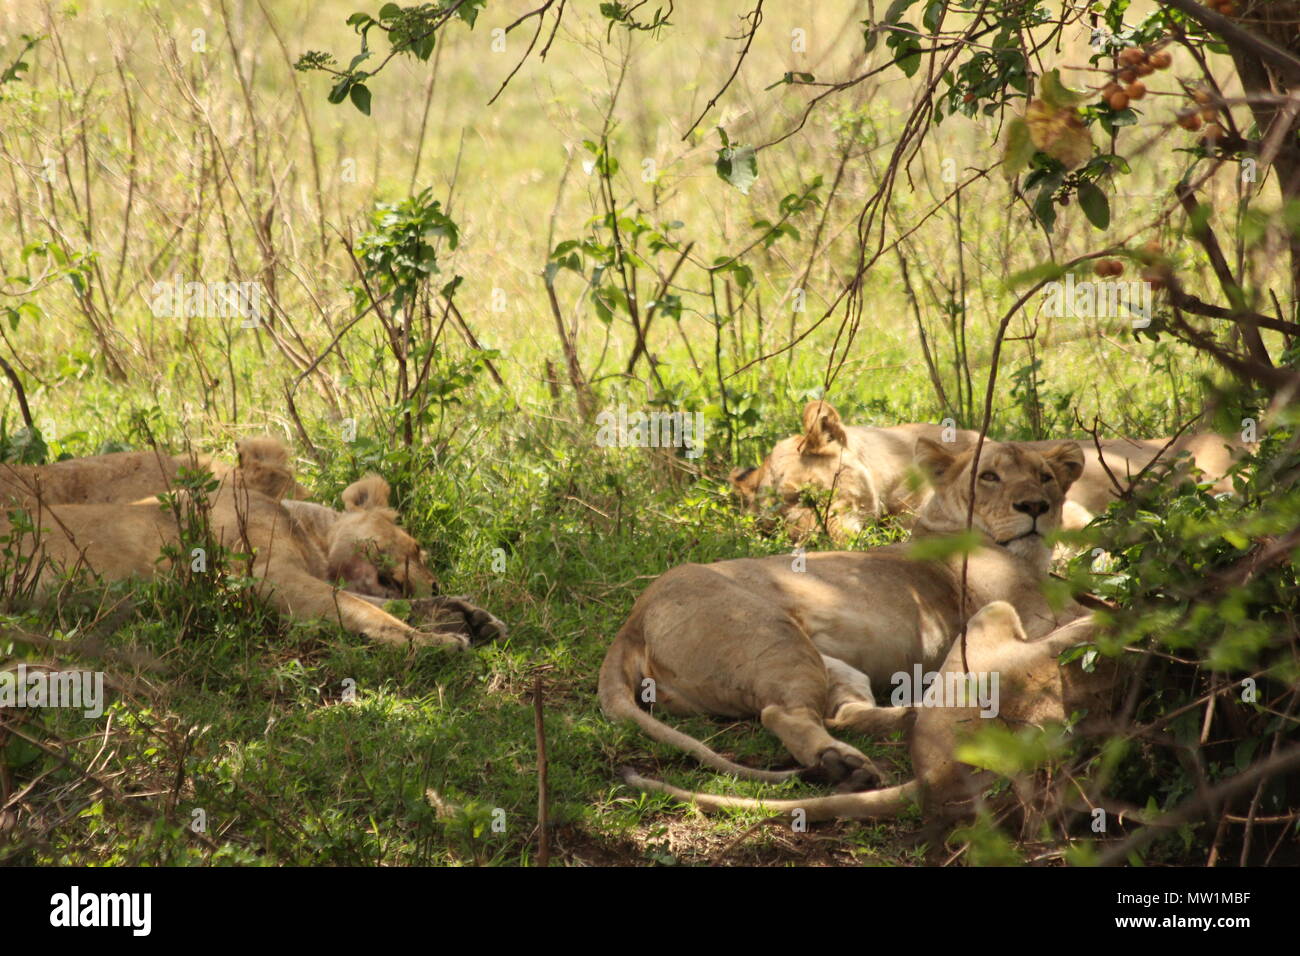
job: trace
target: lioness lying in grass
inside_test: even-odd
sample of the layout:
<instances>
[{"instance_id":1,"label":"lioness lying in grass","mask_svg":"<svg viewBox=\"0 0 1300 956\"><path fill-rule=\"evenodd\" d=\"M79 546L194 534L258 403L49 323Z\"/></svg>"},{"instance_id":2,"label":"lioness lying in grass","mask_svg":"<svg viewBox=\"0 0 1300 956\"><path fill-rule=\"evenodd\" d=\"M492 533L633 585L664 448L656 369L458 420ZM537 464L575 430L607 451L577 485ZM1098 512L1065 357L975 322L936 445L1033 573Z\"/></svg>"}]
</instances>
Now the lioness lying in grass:
<instances>
[{"instance_id":1,"label":"lioness lying in grass","mask_svg":"<svg viewBox=\"0 0 1300 956\"><path fill-rule=\"evenodd\" d=\"M349 630L385 644L467 646L473 641L505 633L502 622L458 598L434 598L436 610L464 618L464 627L417 630L378 607L388 597L433 598L434 575L426 568L418 543L397 525L397 513L388 507L388 485L378 476L368 475L344 491L345 513L320 508L333 518L308 524L272 496L288 487L278 470L263 468L250 449L244 449L248 466L231 470L198 506L208 508L212 536L219 545L253 555L253 575L267 583L270 600L287 617L335 620ZM67 572L83 569L111 580L157 574L161 548L181 545L178 514L153 499L121 504L36 505L15 525L14 513L0 519L0 534L34 575L37 592L54 591Z\"/></svg>"},{"instance_id":2,"label":"lioness lying in grass","mask_svg":"<svg viewBox=\"0 0 1300 956\"><path fill-rule=\"evenodd\" d=\"M906 727L910 707L877 708L875 693L918 664L930 671L942 663L966 615L994 600L1013 605L1032 637L1041 636L1084 612L1075 604L1055 610L1039 590L1051 559L1044 537L1058 526L1066 491L1082 472L1083 457L1077 442L1064 442L1043 453L1011 444L985 443L980 457L920 438L916 450L935 487L915 522L917 538L964 534L973 472L976 478L972 525L980 540L964 570L961 554L918 560L909 544L791 557L787 555L678 566L659 577L640 597L607 654L600 673L599 698L607 715L635 721L651 738L683 748L709 767L750 779L777 781L794 773L761 771L735 764L638 707L638 696L667 712L738 717L758 716L804 768L817 768L832 780L852 775L856 784L871 785L879 778L865 754L830 735L834 729L878 734Z\"/></svg>"},{"instance_id":3,"label":"lioness lying in grass","mask_svg":"<svg viewBox=\"0 0 1300 956\"><path fill-rule=\"evenodd\" d=\"M975 443L978 433L921 423L885 427L845 426L835 408L825 401L813 401L803 411L803 433L781 440L758 468L734 469L730 477L731 486L744 505L754 511L773 504L794 537L806 537L824 524L832 540L848 541L881 516L914 513L929 490L917 481L912 465L918 438L944 442L957 451ZM1185 453L1219 492L1232 490L1225 474L1246 446L1238 440L1208 433L1183 436L1171 444L1168 440L1102 439L1100 455L1092 444L1083 444L1084 472L1070 488L1063 510L1062 528L1081 529L1157 456L1170 463ZM805 498L806 489L831 493L824 515ZM1043 451L1055 446L1055 441L1016 443Z\"/></svg>"},{"instance_id":4,"label":"lioness lying in grass","mask_svg":"<svg viewBox=\"0 0 1300 956\"><path fill-rule=\"evenodd\" d=\"M166 493L176 486L180 470L206 468L219 478L225 477L232 469L220 461L198 455L168 455L155 451L132 451L63 460L42 465L0 464L0 505L28 505L39 501L46 505L132 502ZM236 442L239 465L249 485L276 499L288 498L305 500L309 494L293 477L287 449L274 438L254 437Z\"/></svg>"},{"instance_id":5,"label":"lioness lying in grass","mask_svg":"<svg viewBox=\"0 0 1300 956\"><path fill-rule=\"evenodd\" d=\"M873 791L803 799L759 800L685 791L624 769L624 781L639 789L663 792L708 811L730 808L755 808L788 816L800 811L806 821L892 817L919 803L929 817L949 819L968 815L993 776L962 762L957 756L961 743L992 721L1017 729L1067 723L1075 714L1087 714L1086 723L1100 723L1111 710L1110 692L1114 684L1115 668L1106 663L1089 673L1079 663L1059 664L1059 657L1065 650L1090 641L1094 627L1091 617L1080 618L1037 640L1029 640L1013 605L996 601L985 606L968 622L965 662L959 644L953 644L939 672L943 675L998 674L998 713L990 715L971 703L965 706L919 707L910 743L915 779L900 785Z\"/></svg>"}]
</instances>

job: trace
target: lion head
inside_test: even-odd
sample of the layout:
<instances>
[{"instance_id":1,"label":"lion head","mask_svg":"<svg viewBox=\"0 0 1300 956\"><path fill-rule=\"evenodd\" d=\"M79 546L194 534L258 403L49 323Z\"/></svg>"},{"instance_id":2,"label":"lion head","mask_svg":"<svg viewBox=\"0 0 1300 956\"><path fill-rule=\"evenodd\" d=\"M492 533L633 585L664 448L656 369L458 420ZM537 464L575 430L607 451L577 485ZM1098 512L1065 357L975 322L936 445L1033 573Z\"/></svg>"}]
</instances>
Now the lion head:
<instances>
[{"instance_id":1,"label":"lion head","mask_svg":"<svg viewBox=\"0 0 1300 956\"><path fill-rule=\"evenodd\" d=\"M932 480L934 492L919 513L916 526L917 534L955 534L965 530L969 511L973 527L993 543L1044 568L1051 559L1045 536L1060 527L1066 492L1084 471L1084 457L1078 442L1064 441L1041 452L1015 443L984 442L977 460L975 447L957 452L941 443L919 437L916 447L916 461ZM970 499L972 474L974 479L974 508Z\"/></svg>"},{"instance_id":2,"label":"lion head","mask_svg":"<svg viewBox=\"0 0 1300 956\"><path fill-rule=\"evenodd\" d=\"M328 579L345 581L348 590L381 598L430 597L435 591L435 577L426 567L426 558L417 541L397 525L397 512L388 506L391 487L378 475L368 474L345 489L342 494L345 510L330 527L326 536Z\"/></svg>"},{"instance_id":3,"label":"lion head","mask_svg":"<svg viewBox=\"0 0 1300 956\"><path fill-rule=\"evenodd\" d=\"M850 538L861 530L864 519L880 517L880 498L872 472L850 441L837 410L826 401L818 400L807 403L802 413L803 433L781 440L758 468L734 469L730 476L731 487L746 508L758 511L774 508L785 522L793 538L801 539L817 531L824 519L828 533L835 538ZM830 507L824 504L827 491L830 495Z\"/></svg>"}]
</instances>

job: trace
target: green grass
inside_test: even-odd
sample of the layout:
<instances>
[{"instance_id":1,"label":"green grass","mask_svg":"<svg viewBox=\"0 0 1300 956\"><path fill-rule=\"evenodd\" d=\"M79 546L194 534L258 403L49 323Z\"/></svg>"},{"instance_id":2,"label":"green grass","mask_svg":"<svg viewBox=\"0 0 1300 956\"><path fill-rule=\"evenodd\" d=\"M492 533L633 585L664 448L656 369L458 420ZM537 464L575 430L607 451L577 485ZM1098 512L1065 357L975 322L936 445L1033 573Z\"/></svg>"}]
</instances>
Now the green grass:
<instances>
[{"instance_id":1,"label":"green grass","mask_svg":"<svg viewBox=\"0 0 1300 956\"><path fill-rule=\"evenodd\" d=\"M723 108L683 142L682 135L735 62L731 11L698 4L681 10L672 40L636 39L610 131L620 199L698 243L693 257L705 264L746 247L783 197L821 173L829 183L844 124L866 123L809 274L807 312L791 313L787 294L802 271L815 216L796 221L804 240L751 251L752 292L730 287L718 338L700 272L684 281L681 325L661 317L651 341L668 392L710 420L705 456L694 463L650 450L598 448L562 380L552 394L546 363L564 367L540 274L555 242L585 235L598 209L596 179L581 172L581 140L598 135L618 76L597 17L574 12L548 63L530 62L495 108L484 105L515 60L485 53L489 30L514 16L500 7L445 46L416 181L444 199L462 229L459 249L441 251L439 282L464 275L458 305L501 369L504 389L482 374L447 397L410 456L396 452L391 357L373 317L361 321L294 396L321 460L298 448L302 479L324 503L371 467L393 481L405 524L427 549L446 592L469 595L509 624L509 639L464 655L379 649L327 625L290 625L250 613L246 595L181 595L163 585L106 591L43 612L13 608L0 622L54 639L67 661L108 670L117 688L111 720L92 724L64 713L27 714L26 731L72 759L71 767L17 739L1 740L10 787L35 787L19 827L0 837L0 861L17 863L462 864L531 862L537 843L532 680L544 679L555 857L566 863L914 863L928 858L934 842L914 817L887 824L827 824L806 835L756 824L763 815L742 812L711 819L618 784L617 768L628 763L687 787L752 795L825 792L799 783L767 788L699 771L685 757L599 715L595 679L604 651L645 583L674 564L784 551L790 542L761 537L725 496L730 466L753 463L796 427L799 405L822 388L838 317L786 352L726 378L736 441L727 443L712 355L716 344L728 374L814 323L855 262L853 221L871 190L912 87L898 80L860 89L812 118L805 132L761 153L761 181L744 197L713 175L717 123L737 141L767 142L796 123L804 96L763 88L789 68L789 29L810 26L822 76L849 75L857 42L837 11L776 10ZM0 102L0 149L14 171L15 201L0 203L0 275L36 274L43 260L20 261L17 245L59 236L98 255L98 314L129 368L117 379L67 280L26 294L45 316L4 330L53 457L160 443L228 452L236 436L268 432L297 442L284 391L351 316L352 267L338 240L364 231L374 201L407 195L428 73L401 62L374 84L374 117L326 104L324 80L294 73L252 8L229 27L255 108L247 115L224 23L196 19L190 4L162 4L156 26L136 4L116 3L29 28L56 31L70 53L77 90L112 58L109 37L133 39L123 69L139 122L132 154L124 89L106 79L84 95L67 87L48 41L32 53L33 71ZM1166 433L1200 409L1202 362L1180 347L1137 339L1101 322L1041 322L1028 313L1014 324L1003 363L993 431L1007 437L1078 434L1073 412L1141 436ZM895 259L887 256L871 271L863 324L830 394L848 422L938 421L944 415L918 351L916 325ZM994 324L1015 297L1006 278L1050 255L993 176L972 188L964 224L971 375L982 399ZM213 281L274 275L280 300L273 336L207 320L154 318L146 308L149 284L179 274ZM658 387L621 374L633 340L626 324L600 324L574 276L556 284L602 407L653 405ZM905 246L947 386L954 384L945 302L927 296L956 286L954 222L947 214L929 220ZM927 145L894 209L902 226L919 220L950 188L936 177L944 155L987 156L996 130L959 120ZM292 57L306 48L349 49L348 3L273 5ZM755 766L789 765L788 755L757 723L693 719L675 723ZM1116 237L1093 232L1076 212L1063 218L1052 249L1063 258ZM36 174L50 143L76 143L84 130L90 163L73 147L50 189ZM904 746L853 739L906 779ZM463 343L448 330L434 367L449 375L467 355ZM1141 187L1179 164L1172 154L1141 163L1132 183ZM10 630L0 654L49 656ZM178 45L180 69L169 68L151 36ZM133 163L138 179L127 228L124 171ZM641 157L658 159L660 183L640 180ZM206 28L208 51L192 57L184 40ZM1155 211L1155 200L1133 198L1127 219ZM11 433L18 410L7 390L0 411ZM341 441L341 418L359 421L358 441ZM208 817L202 838L186 830L198 808ZM1036 359L1043 362L1038 389L1022 373ZM209 112L190 110L184 76ZM1156 230L1184 256L1176 228ZM1206 190L1233 193L1230 172ZM1188 255L1190 289L1204 279ZM319 203L311 168L323 171Z\"/></svg>"},{"instance_id":2,"label":"green grass","mask_svg":"<svg viewBox=\"0 0 1300 956\"><path fill-rule=\"evenodd\" d=\"M71 771L58 771L47 784L72 786L75 793L55 801L79 814L49 834L47 844L18 850L15 862L196 862L377 864L527 862L535 850L536 788L531 680L539 673L544 681L553 819L562 860L615 859L621 862L697 862L762 816L743 812L708 825L659 798L639 797L617 784L616 768L628 762L687 786L783 796L821 791L799 784L765 788L698 771L683 756L603 719L595 703L595 675L606 647L648 577L686 558L704 560L782 549L783 543L756 538L708 478L662 488L639 450L603 452L584 462L534 446L533 452L486 468L466 460L435 470L405 508L406 524L432 547L445 591L470 594L511 624L508 639L463 655L427 650L413 654L377 647L325 625L248 626L246 611L211 615L178 639L184 599L160 584L144 589L132 622L111 635L111 658L138 662L138 688L112 710L113 757L105 771L125 771L120 789L126 801L130 786L167 791L139 802L163 812L151 819L101 796L80 807L93 789ZM790 764L780 745L755 722L725 723L699 718L676 723L755 766ZM80 717L46 712L27 726L58 739L93 734L69 750L88 764L102 742ZM835 853L879 855L887 842L844 826ZM196 807L204 809L215 850L179 833ZM906 776L902 744L854 741ZM695 835L671 853L658 845L655 828L680 825ZM492 571L492 549L507 550L506 571ZM803 850L795 839L774 858L798 859ZM431 788L447 803L442 818L430 803ZM19 768L20 780L47 765L39 760ZM754 859L763 841L727 859ZM356 701L341 701L347 680L355 682ZM504 810L504 833L491 827L496 809ZM445 514L448 499L458 503L454 517Z\"/></svg>"}]
</instances>

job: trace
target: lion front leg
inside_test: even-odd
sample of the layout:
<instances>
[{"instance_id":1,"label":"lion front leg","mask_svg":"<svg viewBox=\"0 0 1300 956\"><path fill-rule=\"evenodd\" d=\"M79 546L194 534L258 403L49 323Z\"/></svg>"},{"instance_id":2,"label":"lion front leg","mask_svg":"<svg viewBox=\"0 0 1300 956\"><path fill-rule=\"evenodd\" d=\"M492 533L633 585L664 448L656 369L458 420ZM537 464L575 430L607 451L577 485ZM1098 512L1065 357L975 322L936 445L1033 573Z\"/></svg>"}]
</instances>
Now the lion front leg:
<instances>
[{"instance_id":1,"label":"lion front leg","mask_svg":"<svg viewBox=\"0 0 1300 956\"><path fill-rule=\"evenodd\" d=\"M461 649L469 647L469 640L465 635L443 631L426 632L415 629L363 598L345 591L338 591L330 585L299 570L278 568L273 563L266 569L265 580L271 586L270 599L282 615L296 619L311 618L337 621L343 628L378 643L396 646L417 646L436 645Z\"/></svg>"},{"instance_id":2,"label":"lion front leg","mask_svg":"<svg viewBox=\"0 0 1300 956\"><path fill-rule=\"evenodd\" d=\"M505 623L487 611L469 602L467 597L440 595L432 598L417 598L407 599L411 609L409 619L419 626L429 626L436 630L465 634L473 645L487 643L505 636L509 632ZM348 592L377 607L383 608L391 599L353 592Z\"/></svg>"}]
</instances>

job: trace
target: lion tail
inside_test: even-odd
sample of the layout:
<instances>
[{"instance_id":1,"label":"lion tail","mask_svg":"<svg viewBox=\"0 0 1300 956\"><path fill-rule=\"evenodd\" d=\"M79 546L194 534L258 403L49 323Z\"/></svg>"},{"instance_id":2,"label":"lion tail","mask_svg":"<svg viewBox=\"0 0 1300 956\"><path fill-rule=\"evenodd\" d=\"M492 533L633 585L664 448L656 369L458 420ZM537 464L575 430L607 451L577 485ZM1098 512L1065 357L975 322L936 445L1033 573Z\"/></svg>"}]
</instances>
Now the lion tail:
<instances>
[{"instance_id":1,"label":"lion tail","mask_svg":"<svg viewBox=\"0 0 1300 956\"><path fill-rule=\"evenodd\" d=\"M633 686L627 675L627 646L621 632L615 639L606 655L599 674L599 699L603 712L612 719L622 718L634 722L652 739L687 752L702 764L720 772L731 774L742 779L773 783L788 780L798 775L800 770L768 771L747 767L728 760L709 748L702 742L665 724L638 706Z\"/></svg>"},{"instance_id":2,"label":"lion tail","mask_svg":"<svg viewBox=\"0 0 1300 956\"><path fill-rule=\"evenodd\" d=\"M884 789L814 798L770 800L723 796L680 789L660 781L639 775L629 768L623 768L621 775L626 784L640 790L665 793L683 802L691 803L707 812L730 808L758 809L776 812L788 819L794 819L797 811L803 811L802 821L813 822L835 819L875 819L896 817L921 800L920 784L916 780Z\"/></svg>"}]
</instances>

